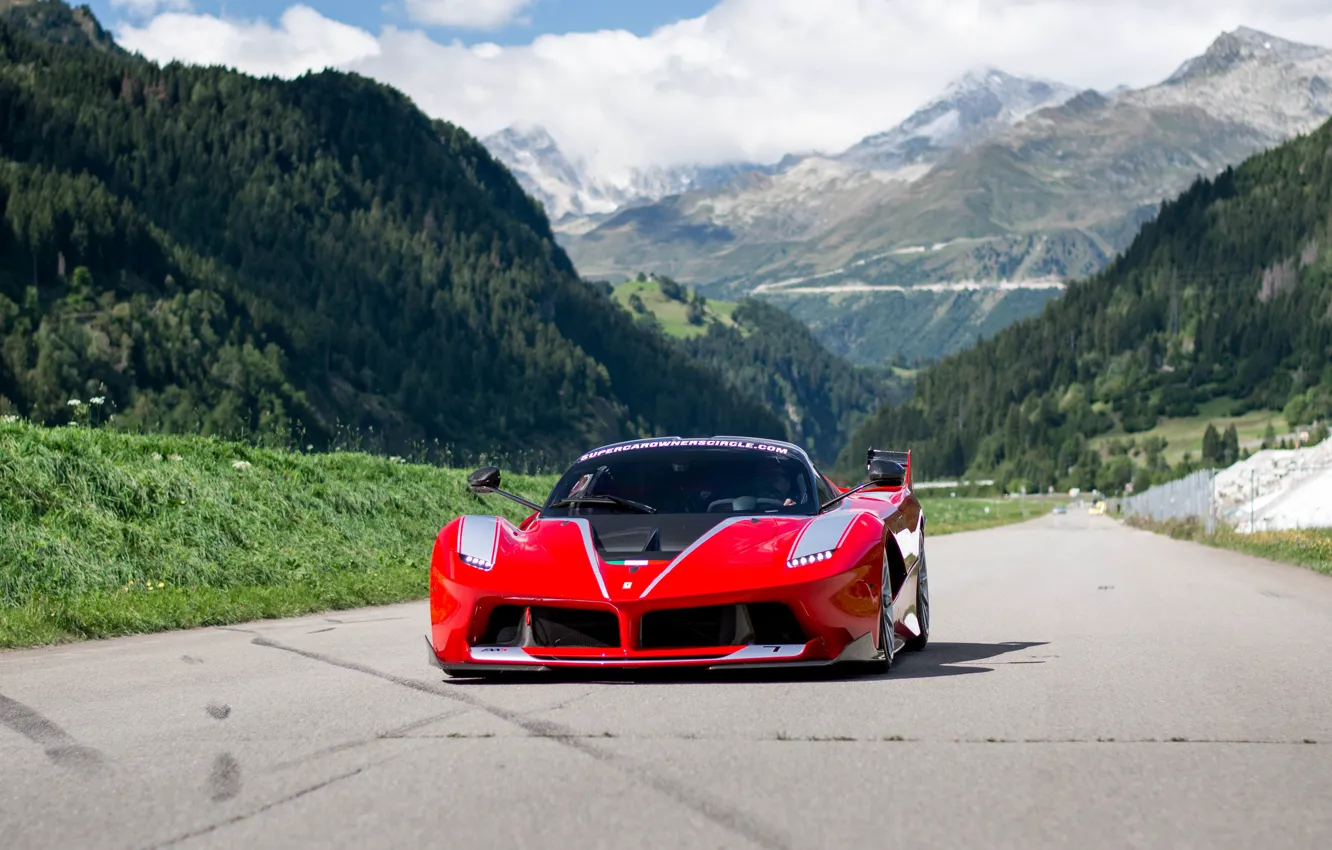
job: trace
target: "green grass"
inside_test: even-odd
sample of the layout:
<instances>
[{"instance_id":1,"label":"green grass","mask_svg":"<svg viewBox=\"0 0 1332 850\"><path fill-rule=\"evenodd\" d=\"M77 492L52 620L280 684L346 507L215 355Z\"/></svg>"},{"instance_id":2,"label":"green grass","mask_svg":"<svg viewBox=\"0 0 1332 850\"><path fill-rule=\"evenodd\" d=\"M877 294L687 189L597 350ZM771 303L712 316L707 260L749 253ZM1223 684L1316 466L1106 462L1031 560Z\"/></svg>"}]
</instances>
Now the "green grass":
<instances>
[{"instance_id":1,"label":"green grass","mask_svg":"<svg viewBox=\"0 0 1332 850\"><path fill-rule=\"evenodd\" d=\"M1230 414L1237 402L1233 398L1214 398L1200 405L1196 416L1163 419L1151 430L1127 435L1119 428L1091 440L1090 444L1095 448L1103 448L1112 438L1124 441L1132 437L1139 446L1147 439L1160 436L1168 441L1162 457L1171 465L1179 462L1186 451L1196 460L1201 456L1203 436L1208 424L1213 424L1220 434L1231 424L1235 424L1240 445L1253 444L1250 448L1254 450L1263 437L1266 426L1270 423L1279 436L1290 431L1280 411L1256 410L1237 415Z\"/></svg>"},{"instance_id":2,"label":"green grass","mask_svg":"<svg viewBox=\"0 0 1332 850\"><path fill-rule=\"evenodd\" d=\"M629 280L615 287L614 300L626 309L632 311L629 300L632 295L638 295L643 302L646 309L657 317L665 333L676 338L689 338L705 334L710 323L717 323L727 326L737 327L732 318L732 313L736 306L736 302L707 300L705 306L706 317L702 325L689 324L686 317L686 304L666 297L662 292L659 283L653 280L643 281Z\"/></svg>"},{"instance_id":3,"label":"green grass","mask_svg":"<svg viewBox=\"0 0 1332 850\"><path fill-rule=\"evenodd\" d=\"M360 453L309 455L196 437L142 436L78 427L47 429L20 422L0 424L0 640L0 648L237 622L400 601L425 596L429 554L438 529L459 513L503 513L517 520L524 509L499 497L483 499L466 492L464 471L402 463ZM543 498L554 481L549 477L506 476L506 489Z\"/></svg>"},{"instance_id":4,"label":"green grass","mask_svg":"<svg viewBox=\"0 0 1332 850\"><path fill-rule=\"evenodd\" d=\"M918 494L927 519L929 536L986 529L1036 518L1049 512L1054 505L1065 502L1041 498L951 498L945 495Z\"/></svg>"},{"instance_id":5,"label":"green grass","mask_svg":"<svg viewBox=\"0 0 1332 850\"><path fill-rule=\"evenodd\" d=\"M1177 521L1158 523L1138 518L1127 520L1128 525L1165 534L1175 539L1187 540L1277 561L1305 567L1326 575L1332 575L1332 528L1258 532L1251 534L1242 534L1226 529L1219 529L1209 536L1198 521L1185 522Z\"/></svg>"}]
</instances>

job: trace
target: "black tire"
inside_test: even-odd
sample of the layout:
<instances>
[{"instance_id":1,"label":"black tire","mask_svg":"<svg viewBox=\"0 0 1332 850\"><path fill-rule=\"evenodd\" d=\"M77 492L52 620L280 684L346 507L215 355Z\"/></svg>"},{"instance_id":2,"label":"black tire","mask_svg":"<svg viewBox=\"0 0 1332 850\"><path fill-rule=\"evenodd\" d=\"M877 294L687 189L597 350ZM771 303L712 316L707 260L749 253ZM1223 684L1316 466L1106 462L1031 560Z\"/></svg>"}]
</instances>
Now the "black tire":
<instances>
[{"instance_id":1,"label":"black tire","mask_svg":"<svg viewBox=\"0 0 1332 850\"><path fill-rule=\"evenodd\" d=\"M879 642L884 656L866 664L870 673L885 674L891 671L895 657L895 646L894 625L892 619L892 587L889 557L885 546L882 571L881 599L879 623Z\"/></svg>"},{"instance_id":2,"label":"black tire","mask_svg":"<svg viewBox=\"0 0 1332 850\"><path fill-rule=\"evenodd\" d=\"M930 629L930 606L927 569L923 535L923 530L922 535L916 594L916 614L920 629L919 635L906 641L904 645L904 650L916 652L923 650L928 645Z\"/></svg>"}]
</instances>

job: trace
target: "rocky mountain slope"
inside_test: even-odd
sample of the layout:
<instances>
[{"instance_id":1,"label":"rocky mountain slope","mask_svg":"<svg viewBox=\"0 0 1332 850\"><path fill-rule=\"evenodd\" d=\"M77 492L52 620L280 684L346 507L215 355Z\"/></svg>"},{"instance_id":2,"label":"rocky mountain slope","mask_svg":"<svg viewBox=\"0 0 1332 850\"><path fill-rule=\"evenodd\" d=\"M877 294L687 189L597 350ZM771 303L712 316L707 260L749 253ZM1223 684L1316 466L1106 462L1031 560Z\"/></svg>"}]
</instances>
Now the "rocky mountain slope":
<instances>
[{"instance_id":1,"label":"rocky mountain slope","mask_svg":"<svg viewBox=\"0 0 1332 850\"><path fill-rule=\"evenodd\" d=\"M624 210L585 234L564 240L581 271L595 276L631 272L637 263L649 262L693 283L727 282L738 290L781 278L828 270L803 256L821 235L833 235L901 195L949 155L994 137L1039 108L1061 102L1076 93L1064 85L1013 77L991 68L966 75L892 130L866 138L841 154L788 157L774 174L746 173L718 187L668 197L654 204Z\"/></svg>"},{"instance_id":2,"label":"rocky mountain slope","mask_svg":"<svg viewBox=\"0 0 1332 850\"><path fill-rule=\"evenodd\" d=\"M970 345L980 330L1034 311L1060 291L1063 280L1095 273L1123 248L1164 198L1265 148L1315 128L1332 113L1332 50L1294 43L1243 27L1220 38L1159 85L1107 95L1036 84L990 73L969 75L891 132L866 140L838 157L806 158L776 175L746 175L716 189L690 192L617 213L586 233L560 237L582 273L612 276L647 264L719 295L758 291L810 322L824 343L860 362L884 362L883 327L901 327L904 298L925 300L908 311L928 318L927 336L940 340L938 348L912 353L929 358ZM964 103L990 104L978 113L994 116L966 126ZM1014 304L1001 284L1025 281ZM955 297L958 292L989 292L992 297Z\"/></svg>"},{"instance_id":3,"label":"rocky mountain slope","mask_svg":"<svg viewBox=\"0 0 1332 850\"><path fill-rule=\"evenodd\" d=\"M0 20L10 24L19 30L47 41L88 47L107 52L124 53L101 25L87 5L72 7L58 0L0 0Z\"/></svg>"},{"instance_id":4,"label":"rocky mountain slope","mask_svg":"<svg viewBox=\"0 0 1332 850\"><path fill-rule=\"evenodd\" d=\"M896 172L914 165L935 163L950 151L970 146L988 139L1037 110L1067 101L1077 93L1074 88L1048 81L1015 77L992 67L968 73L951 84L944 93L887 132L869 136L836 157L837 161L861 170Z\"/></svg>"}]
</instances>

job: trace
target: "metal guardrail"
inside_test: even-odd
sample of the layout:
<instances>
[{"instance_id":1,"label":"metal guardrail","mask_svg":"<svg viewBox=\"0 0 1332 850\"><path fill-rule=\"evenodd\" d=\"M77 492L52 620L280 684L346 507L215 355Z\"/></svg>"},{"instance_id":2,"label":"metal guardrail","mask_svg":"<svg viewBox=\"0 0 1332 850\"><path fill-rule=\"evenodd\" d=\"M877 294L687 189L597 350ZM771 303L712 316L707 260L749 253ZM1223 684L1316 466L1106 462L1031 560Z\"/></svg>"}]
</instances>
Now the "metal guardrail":
<instances>
[{"instance_id":1,"label":"metal guardrail","mask_svg":"<svg viewBox=\"0 0 1332 850\"><path fill-rule=\"evenodd\" d=\"M1216 472L1210 469L1195 472L1183 478L1155 486L1141 493L1122 499L1120 503L1123 517L1141 516L1155 521L1197 519L1204 521L1206 533L1210 534L1215 531L1216 507L1214 483Z\"/></svg>"},{"instance_id":2,"label":"metal guardrail","mask_svg":"<svg viewBox=\"0 0 1332 850\"><path fill-rule=\"evenodd\" d=\"M1125 517L1139 516L1157 521L1198 519L1203 522L1207 533L1214 533L1219 522L1245 533L1263 529L1263 512L1287 498L1290 487L1319 473L1332 470L1330 466L1283 466L1277 464L1270 468L1253 468L1239 478L1238 487L1233 480L1228 482L1224 493L1218 491L1218 477L1226 470L1201 470L1183 478L1155 486L1139 494L1123 498L1119 502L1121 514ZM1272 484L1279 481L1285 484L1281 492L1273 492Z\"/></svg>"}]
</instances>

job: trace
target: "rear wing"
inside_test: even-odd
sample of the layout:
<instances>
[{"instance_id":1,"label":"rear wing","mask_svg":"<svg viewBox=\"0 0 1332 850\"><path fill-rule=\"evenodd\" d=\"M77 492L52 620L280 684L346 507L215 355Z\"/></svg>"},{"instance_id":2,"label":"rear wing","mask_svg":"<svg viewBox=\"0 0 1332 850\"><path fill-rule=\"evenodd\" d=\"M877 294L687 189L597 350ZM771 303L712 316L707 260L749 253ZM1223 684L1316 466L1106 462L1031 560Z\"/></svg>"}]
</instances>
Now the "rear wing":
<instances>
[{"instance_id":1,"label":"rear wing","mask_svg":"<svg viewBox=\"0 0 1332 850\"><path fill-rule=\"evenodd\" d=\"M866 461L867 469L870 463L877 458L892 460L902 465L905 470L904 484L905 488L912 488L911 450L902 451L881 450L869 448Z\"/></svg>"}]
</instances>

